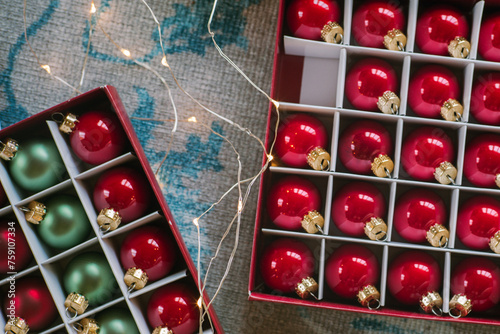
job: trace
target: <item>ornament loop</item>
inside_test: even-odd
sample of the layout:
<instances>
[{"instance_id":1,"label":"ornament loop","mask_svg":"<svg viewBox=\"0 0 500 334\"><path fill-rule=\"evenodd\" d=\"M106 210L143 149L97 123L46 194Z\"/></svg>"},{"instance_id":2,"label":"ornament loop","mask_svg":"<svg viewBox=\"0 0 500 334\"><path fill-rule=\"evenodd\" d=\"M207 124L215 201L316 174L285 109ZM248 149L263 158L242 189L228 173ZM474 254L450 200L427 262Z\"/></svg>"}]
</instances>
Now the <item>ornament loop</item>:
<instances>
[{"instance_id":1,"label":"ornament loop","mask_svg":"<svg viewBox=\"0 0 500 334\"><path fill-rule=\"evenodd\" d=\"M399 97L393 92L389 91L385 91L382 96L378 97L377 106L382 113L387 114L398 114L399 109L400 105L401 102Z\"/></svg>"},{"instance_id":2,"label":"ornament loop","mask_svg":"<svg viewBox=\"0 0 500 334\"><path fill-rule=\"evenodd\" d=\"M309 297L309 296L313 296L316 299L318 299L316 295L315 294L318 290L319 287L317 282L311 277L307 277L307 278L302 279L302 281L297 284L295 289L297 294L303 299L305 299Z\"/></svg>"},{"instance_id":3,"label":"ornament loop","mask_svg":"<svg viewBox=\"0 0 500 334\"><path fill-rule=\"evenodd\" d=\"M456 185L455 181L454 181L458 173L456 168L449 162L445 161L445 162L440 163L440 165L435 169L434 176L437 181L442 184L449 184Z\"/></svg>"},{"instance_id":4,"label":"ornament loop","mask_svg":"<svg viewBox=\"0 0 500 334\"><path fill-rule=\"evenodd\" d=\"M28 325L24 319L19 317L14 317L16 318L10 318L7 322L4 328L5 332L5 334L27 334L29 330L29 326Z\"/></svg>"},{"instance_id":5,"label":"ornament loop","mask_svg":"<svg viewBox=\"0 0 500 334\"><path fill-rule=\"evenodd\" d=\"M25 212L25 220L33 224L37 225L43 220L46 213L46 206L42 203L35 201L31 201L28 205L28 207L20 207L21 211Z\"/></svg>"},{"instance_id":6,"label":"ornament loop","mask_svg":"<svg viewBox=\"0 0 500 334\"><path fill-rule=\"evenodd\" d=\"M315 210L311 210L304 216L301 222L301 224L305 231L309 233L314 234L318 232L319 230L323 235L324 233L322 229L324 225L324 219L320 213Z\"/></svg>"},{"instance_id":7,"label":"ornament loop","mask_svg":"<svg viewBox=\"0 0 500 334\"><path fill-rule=\"evenodd\" d=\"M307 163L314 169L320 171L324 171L329 169L330 164L330 160L331 158L329 153L324 149L320 147L317 147L313 149L307 154Z\"/></svg>"},{"instance_id":8,"label":"ornament loop","mask_svg":"<svg viewBox=\"0 0 500 334\"><path fill-rule=\"evenodd\" d=\"M76 318L78 315L78 313L71 310L70 309L69 307L66 307L65 311L67 318L72 319Z\"/></svg>"},{"instance_id":9,"label":"ornament loop","mask_svg":"<svg viewBox=\"0 0 500 334\"><path fill-rule=\"evenodd\" d=\"M431 308L432 313L437 316L442 316L443 314L443 310L439 307L435 305Z\"/></svg>"},{"instance_id":10,"label":"ornament loop","mask_svg":"<svg viewBox=\"0 0 500 334\"><path fill-rule=\"evenodd\" d=\"M344 33L343 29L338 23L329 21L326 25L325 25L321 31L321 37L325 42L335 44L342 44L343 42L343 33Z\"/></svg>"},{"instance_id":11,"label":"ornament loop","mask_svg":"<svg viewBox=\"0 0 500 334\"><path fill-rule=\"evenodd\" d=\"M429 313L433 313L438 316L441 316L443 312L442 311L443 300L439 293L434 291L435 292L429 292L421 297L420 302L420 306L424 312Z\"/></svg>"},{"instance_id":12,"label":"ornament loop","mask_svg":"<svg viewBox=\"0 0 500 334\"><path fill-rule=\"evenodd\" d=\"M144 288L148 281L148 276L146 272L139 268L133 267L127 270L124 276L124 281L129 288L129 290L128 288L129 293L133 290L139 290L143 288Z\"/></svg>"},{"instance_id":13,"label":"ornament loop","mask_svg":"<svg viewBox=\"0 0 500 334\"><path fill-rule=\"evenodd\" d=\"M465 295L461 294L455 294L449 303L449 315L454 318L458 318L463 317L467 315L471 312L472 309L471 300L466 297Z\"/></svg>"},{"instance_id":14,"label":"ornament loop","mask_svg":"<svg viewBox=\"0 0 500 334\"><path fill-rule=\"evenodd\" d=\"M380 308L381 307L381 303L380 303L379 299L371 299L367 304L368 309L372 310L376 310Z\"/></svg>"},{"instance_id":15,"label":"ornament loop","mask_svg":"<svg viewBox=\"0 0 500 334\"><path fill-rule=\"evenodd\" d=\"M380 177L385 177L392 178L391 176L391 172L392 172L394 168L394 164L391 158L385 154L381 154L375 158L374 159L371 165L372 172L373 172L375 176Z\"/></svg>"},{"instance_id":16,"label":"ornament loop","mask_svg":"<svg viewBox=\"0 0 500 334\"><path fill-rule=\"evenodd\" d=\"M5 159L3 160L9 161L13 159L19 149L19 145L14 139L8 138L4 142L0 141L0 158Z\"/></svg>"},{"instance_id":17,"label":"ornament loop","mask_svg":"<svg viewBox=\"0 0 500 334\"><path fill-rule=\"evenodd\" d=\"M440 114L442 118L448 121L461 121L461 117L463 113L463 106L456 100L451 98L446 101L443 104L441 108Z\"/></svg>"},{"instance_id":18,"label":"ornament loop","mask_svg":"<svg viewBox=\"0 0 500 334\"><path fill-rule=\"evenodd\" d=\"M404 49L406 45L407 39L405 35L403 34L401 30L395 28L391 30L384 36L384 38L383 43L386 48L390 50L397 51L404 51Z\"/></svg>"},{"instance_id":19,"label":"ornament loop","mask_svg":"<svg viewBox=\"0 0 500 334\"><path fill-rule=\"evenodd\" d=\"M380 294L378 290L372 285L366 285L368 286L364 286L361 290L360 289L357 295L358 300L361 305L367 307L371 310L375 310L379 308L380 308L381 304L380 303Z\"/></svg>"},{"instance_id":20,"label":"ornament loop","mask_svg":"<svg viewBox=\"0 0 500 334\"><path fill-rule=\"evenodd\" d=\"M97 217L97 222L100 227L100 230L104 233L110 231L112 231L119 227L122 218L121 217L118 211L117 211L112 208L105 208L100 211L100 212Z\"/></svg>"},{"instance_id":21,"label":"ornament loop","mask_svg":"<svg viewBox=\"0 0 500 334\"><path fill-rule=\"evenodd\" d=\"M468 57L470 52L471 46L469 41L468 41L463 37L457 36L451 41L450 42L448 46L448 51L451 56L456 58L460 58L464 59Z\"/></svg>"},{"instance_id":22,"label":"ornament loop","mask_svg":"<svg viewBox=\"0 0 500 334\"><path fill-rule=\"evenodd\" d=\"M369 239L376 241L383 241L387 240L388 235L387 234L387 226L383 219L382 219L378 217L373 217L365 224L364 229L365 234L369 237Z\"/></svg>"}]
</instances>

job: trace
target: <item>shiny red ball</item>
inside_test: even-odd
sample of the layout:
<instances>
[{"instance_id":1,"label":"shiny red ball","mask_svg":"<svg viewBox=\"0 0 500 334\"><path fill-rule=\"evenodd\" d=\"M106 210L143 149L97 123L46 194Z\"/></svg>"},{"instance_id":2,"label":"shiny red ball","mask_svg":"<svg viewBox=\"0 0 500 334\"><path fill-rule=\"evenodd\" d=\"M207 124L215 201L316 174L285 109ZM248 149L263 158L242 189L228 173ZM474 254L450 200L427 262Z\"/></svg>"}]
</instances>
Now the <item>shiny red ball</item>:
<instances>
[{"instance_id":1,"label":"shiny red ball","mask_svg":"<svg viewBox=\"0 0 500 334\"><path fill-rule=\"evenodd\" d=\"M181 283L172 283L155 291L148 303L147 308L147 315L150 326L154 328L160 326L166 326L176 334L192 334L198 331L199 325L200 310L197 304L198 299L189 287Z\"/></svg>"},{"instance_id":2,"label":"shiny red ball","mask_svg":"<svg viewBox=\"0 0 500 334\"><path fill-rule=\"evenodd\" d=\"M353 36L357 43L362 46L368 47L383 48L384 37L390 30L395 29L403 30L405 25L405 17L401 7L394 2L386 1L369 1L360 5L354 12L352 22L352 30Z\"/></svg>"},{"instance_id":3,"label":"shiny red ball","mask_svg":"<svg viewBox=\"0 0 500 334\"><path fill-rule=\"evenodd\" d=\"M481 26L478 45L478 51L482 58L489 61L500 62L500 14L497 13L484 20Z\"/></svg>"},{"instance_id":4,"label":"shiny red ball","mask_svg":"<svg viewBox=\"0 0 500 334\"><path fill-rule=\"evenodd\" d=\"M124 240L121 247L120 257L122 266L126 270L132 267L140 268L147 273L149 281L154 281L164 277L170 272L176 261L177 257L177 250L174 240L167 231L166 227L162 228L155 226L145 226L132 231Z\"/></svg>"},{"instance_id":5,"label":"shiny red ball","mask_svg":"<svg viewBox=\"0 0 500 334\"><path fill-rule=\"evenodd\" d=\"M33 331L41 331L47 329L56 320L58 313L52 297L42 278L23 278L16 280L14 290L16 295L12 297L7 296L3 304L5 315L9 316L12 314L16 317L22 317Z\"/></svg>"},{"instance_id":6,"label":"shiny red ball","mask_svg":"<svg viewBox=\"0 0 500 334\"><path fill-rule=\"evenodd\" d=\"M338 295L344 298L355 298L361 289L368 285L373 285L377 284L380 274L379 263L372 251L365 247L357 244L347 244L339 247L327 260L325 268L325 278L328 285L331 290Z\"/></svg>"},{"instance_id":7,"label":"shiny red ball","mask_svg":"<svg viewBox=\"0 0 500 334\"><path fill-rule=\"evenodd\" d=\"M285 293L289 293L294 291L297 284L301 282L304 278L311 277L314 272L315 262L313 254L307 245L299 240L284 238L273 241L264 251L260 263L260 271L265 284L270 288Z\"/></svg>"},{"instance_id":8,"label":"shiny red ball","mask_svg":"<svg viewBox=\"0 0 500 334\"><path fill-rule=\"evenodd\" d=\"M0 254L5 254L0 257L0 275L6 274L8 272L19 272L26 268L29 265L33 258L32 252L26 239L18 223L12 220L10 221L4 221L0 222ZM14 254L9 254L9 250L14 250Z\"/></svg>"},{"instance_id":9,"label":"shiny red ball","mask_svg":"<svg viewBox=\"0 0 500 334\"><path fill-rule=\"evenodd\" d=\"M500 125L500 73L496 72L492 72L481 76L475 81L472 92L471 97L470 112L479 123L491 125Z\"/></svg>"},{"instance_id":10,"label":"shiny red ball","mask_svg":"<svg viewBox=\"0 0 500 334\"><path fill-rule=\"evenodd\" d=\"M500 136L495 134L484 134L476 137L466 146L464 161L464 174L468 181L474 185L480 187L496 187L495 180L496 175L500 173Z\"/></svg>"},{"instance_id":11,"label":"shiny red ball","mask_svg":"<svg viewBox=\"0 0 500 334\"><path fill-rule=\"evenodd\" d=\"M339 157L343 165L350 171L354 173L365 174L367 175L372 173L371 167L374 159L380 155L387 155L391 156L393 152L393 146L391 137L388 131L379 123L369 120L363 120L352 123L344 130L339 139L338 152Z\"/></svg>"},{"instance_id":12,"label":"shiny red ball","mask_svg":"<svg viewBox=\"0 0 500 334\"><path fill-rule=\"evenodd\" d=\"M471 300L472 311L485 311L496 305L500 300L500 269L495 263L488 259L483 257L469 257L460 262L451 275L451 291L453 295L458 294L463 294Z\"/></svg>"},{"instance_id":13,"label":"shiny red ball","mask_svg":"<svg viewBox=\"0 0 500 334\"><path fill-rule=\"evenodd\" d=\"M376 217L384 219L387 211L387 207L385 199L383 195L377 187L369 183L363 182L352 182L345 185L334 194L331 213L333 222L342 232L350 236L354 236L359 237L364 235L364 226L372 217Z\"/></svg>"},{"instance_id":14,"label":"shiny red ball","mask_svg":"<svg viewBox=\"0 0 500 334\"><path fill-rule=\"evenodd\" d=\"M275 146L275 151L282 162L289 166L301 168L308 166L307 160L307 156L310 151L318 147L326 149L329 145L328 140L328 134L323 124L316 118L307 114L300 113L291 115L282 121L278 129Z\"/></svg>"},{"instance_id":15,"label":"shiny red ball","mask_svg":"<svg viewBox=\"0 0 500 334\"><path fill-rule=\"evenodd\" d=\"M465 201L459 208L457 220L457 235L461 242L467 247L472 249L483 250L489 248L489 240L494 234L500 230L500 201L488 196L476 196Z\"/></svg>"},{"instance_id":16,"label":"shiny red ball","mask_svg":"<svg viewBox=\"0 0 500 334\"><path fill-rule=\"evenodd\" d=\"M70 144L75 154L83 161L93 165L97 165L113 159L123 153L126 145L126 135L117 117L111 113L99 111L91 111L85 113L78 117L78 121L73 131L70 135Z\"/></svg>"},{"instance_id":17,"label":"shiny red ball","mask_svg":"<svg viewBox=\"0 0 500 334\"><path fill-rule=\"evenodd\" d=\"M33 258L28 242L25 237L21 228L17 222L12 220L10 221L4 221L0 222L0 254L4 254L0 259L0 276L9 272L19 272L28 266ZM9 250L13 251L15 252L9 255Z\"/></svg>"},{"instance_id":18,"label":"shiny red ball","mask_svg":"<svg viewBox=\"0 0 500 334\"><path fill-rule=\"evenodd\" d=\"M289 176L279 180L271 188L267 200L267 209L272 222L281 228L288 230L300 230L302 227L301 222L305 216L312 210L321 211L321 194L315 185L305 178L296 176Z\"/></svg>"},{"instance_id":19,"label":"shiny red ball","mask_svg":"<svg viewBox=\"0 0 500 334\"><path fill-rule=\"evenodd\" d=\"M419 69L412 77L409 84L408 103L410 107L418 116L432 118L440 118L441 108L448 99L460 100L460 88L458 80L453 72L447 68L439 65L428 65Z\"/></svg>"},{"instance_id":20,"label":"shiny red ball","mask_svg":"<svg viewBox=\"0 0 500 334\"><path fill-rule=\"evenodd\" d=\"M352 66L347 75L345 83L345 93L348 100L355 109L370 111L378 111L377 103L378 99L384 92L389 91L396 93L399 86L396 72L387 61L376 58L367 58L359 61Z\"/></svg>"},{"instance_id":21,"label":"shiny red ball","mask_svg":"<svg viewBox=\"0 0 500 334\"><path fill-rule=\"evenodd\" d=\"M448 162L453 163L455 156L455 152L453 144L449 136L442 129L433 127L420 127L411 132L403 141L401 156L402 165L405 171L414 179L422 181L429 181L434 180L434 173L436 168L443 162Z\"/></svg>"},{"instance_id":22,"label":"shiny red ball","mask_svg":"<svg viewBox=\"0 0 500 334\"><path fill-rule=\"evenodd\" d=\"M422 296L430 292L439 292L442 282L442 272L440 266L434 258L426 252L418 250L411 250L400 254L389 264L387 283L388 288L392 296L399 302L409 305L418 304Z\"/></svg>"},{"instance_id":23,"label":"shiny red ball","mask_svg":"<svg viewBox=\"0 0 500 334\"><path fill-rule=\"evenodd\" d=\"M450 6L438 6L427 10L418 18L416 32L416 43L418 47L423 53L439 55L443 56L448 55L448 44L456 37L461 37L468 38L469 32L469 26L466 17L459 11L455 8Z\"/></svg>"},{"instance_id":24,"label":"shiny red ball","mask_svg":"<svg viewBox=\"0 0 500 334\"><path fill-rule=\"evenodd\" d=\"M104 208L112 208L118 211L122 218L122 223L127 223L144 215L149 206L151 195L147 179L134 169L124 167L120 167L108 171L101 175L96 184L93 193L93 201L98 211Z\"/></svg>"},{"instance_id":25,"label":"shiny red ball","mask_svg":"<svg viewBox=\"0 0 500 334\"><path fill-rule=\"evenodd\" d=\"M313 40L321 40L321 31L326 24L330 22L339 22L340 15L341 13L337 1L327 0L295 0L288 5L287 14L287 22L292 34L296 37Z\"/></svg>"},{"instance_id":26,"label":"shiny red ball","mask_svg":"<svg viewBox=\"0 0 500 334\"><path fill-rule=\"evenodd\" d=\"M396 202L394 213L393 222L395 228L399 235L409 242L421 243L426 241L426 232L435 224L447 225L447 212L446 207L441 197L431 190L421 188L411 190L402 195Z\"/></svg>"}]
</instances>

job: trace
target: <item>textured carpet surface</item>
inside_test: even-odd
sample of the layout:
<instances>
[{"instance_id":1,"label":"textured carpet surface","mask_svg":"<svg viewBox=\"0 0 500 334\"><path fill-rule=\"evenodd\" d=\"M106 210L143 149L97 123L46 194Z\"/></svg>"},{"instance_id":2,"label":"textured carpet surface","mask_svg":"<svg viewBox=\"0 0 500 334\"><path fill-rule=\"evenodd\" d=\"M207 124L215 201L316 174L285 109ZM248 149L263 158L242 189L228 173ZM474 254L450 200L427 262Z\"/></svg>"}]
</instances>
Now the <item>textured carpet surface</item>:
<instances>
[{"instance_id":1,"label":"textured carpet surface","mask_svg":"<svg viewBox=\"0 0 500 334\"><path fill-rule=\"evenodd\" d=\"M498 332L495 327L393 318L248 301L247 286L258 188L256 184L246 207L241 227L240 243L231 271L216 300L215 308L227 333L470 333ZM249 129L260 138L264 137L269 102L220 57L211 40L206 27L212 4L210 0L157 0L149 2L158 17L169 62L185 89L211 109ZM172 148L164 167L159 174L159 181L190 251L194 257L197 251L196 229L191 220L204 211L237 180L237 159L231 147L207 128L190 123L180 123ZM23 2L0 0L0 120L3 127L71 98L76 94L40 68L25 42L23 26ZM28 0L27 18L28 36L42 64L49 64L53 73L74 85L78 85L88 41L90 1L48 0ZM242 69L250 78L266 92L270 91L278 1L252 0L240 1L221 0L212 26L220 46ZM108 83L116 87L130 116L163 119L174 118L166 90L157 77L126 59L97 28L93 34L82 92ZM131 51L133 56L156 69L173 85L166 69L159 64L162 58L157 27L148 10L140 0L96 0L99 23L118 45ZM242 132L202 110L177 89L173 88L173 95L182 120L192 116L231 140L241 155L244 178L257 173L261 165L262 152L258 143ZM236 209L237 196L234 192L201 221L203 272ZM158 166L166 151L172 124L134 120L133 124L153 169ZM221 250L219 258L211 269L208 281L209 292L213 294L222 275L234 240L234 228Z\"/></svg>"}]
</instances>

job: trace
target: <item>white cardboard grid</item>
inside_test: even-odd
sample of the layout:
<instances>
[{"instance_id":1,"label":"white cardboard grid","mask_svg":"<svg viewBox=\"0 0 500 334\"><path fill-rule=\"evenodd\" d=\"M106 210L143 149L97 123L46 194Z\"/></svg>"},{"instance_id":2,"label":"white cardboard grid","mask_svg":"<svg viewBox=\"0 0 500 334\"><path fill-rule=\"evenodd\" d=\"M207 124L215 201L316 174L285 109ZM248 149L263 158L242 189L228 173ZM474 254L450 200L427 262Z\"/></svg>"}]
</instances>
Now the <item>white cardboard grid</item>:
<instances>
[{"instance_id":1,"label":"white cardboard grid","mask_svg":"<svg viewBox=\"0 0 500 334\"><path fill-rule=\"evenodd\" d=\"M314 79L316 87L319 81L324 82L323 90L337 93L334 102L323 96L315 100L303 93L299 103L280 102L281 111L304 112L320 115L333 115L334 121L331 146L332 160L330 171L326 172L292 168L276 165L270 167L270 173L282 173L309 176L315 176L319 173L327 173L333 182L328 186L325 217L331 217L330 207L331 199L337 189L336 180L340 178L370 182L387 182L390 187L388 220L389 230L388 241L383 243L384 251L381 265L382 271L380 287L382 305L386 302L386 271L389 265L388 254L397 249L419 249L437 254L441 257L440 264L443 271L442 296L444 300L443 311L448 312L448 305L450 298L450 277L454 259L461 256L487 256L500 265L500 255L487 251L478 251L467 249L456 238L456 221L461 197L483 194L500 198L500 189L485 189L472 186L463 176L463 162L466 145L471 138L483 132L491 132L500 133L500 127L479 124L469 116L472 87L478 75L494 71L500 71L500 63L488 62L478 58L477 47L480 25L483 16L484 2L480 1L474 6L470 14L472 20L470 36L472 48L468 59L459 59L413 52L416 48L415 43L416 22L420 7L418 1L410 0L408 4L407 31L408 42L405 52L398 52L354 46L351 40L351 19L353 11L353 0L345 0L344 5L344 45L338 45L284 36L284 54L304 56L304 70L301 86L309 86ZM382 122L397 122L395 137L395 168L392 179L382 181L373 176L355 175L339 171L337 155L338 136L342 129L342 121L346 116L373 119ZM399 194L398 189L409 189L409 187L422 187L443 193L448 193L447 206L449 217L450 240L447 248L435 248L429 245L412 244L401 239L392 228L393 210ZM368 57L380 57L399 64L401 73L400 96L402 103L399 115L390 115L354 110L345 108L344 83L348 67L353 56L357 59ZM447 133L451 132L456 151L457 185L443 185L436 183L422 182L406 177L400 162L400 155L403 138L408 134L408 129L426 125L443 128ZM406 116L408 86L413 69L424 64L440 64L452 69L459 77L462 87L464 114L461 122L449 122L438 119L428 119L415 116ZM296 232L280 230L276 228L261 228L262 233L270 237L293 237L305 240L315 239L327 242L340 242L379 245L379 242L333 234L330 219L325 224L326 235L310 235L304 232ZM338 62L339 69L329 71L327 66L322 72L317 69L326 63L322 60L315 63L316 58L328 58ZM328 293L324 288L324 277L319 277L319 284L322 293ZM319 261L325 261L329 254L320 254ZM305 73L305 71L314 68L314 76ZM329 76L338 74L337 80L333 82Z\"/></svg>"},{"instance_id":2,"label":"white cardboard grid","mask_svg":"<svg viewBox=\"0 0 500 334\"><path fill-rule=\"evenodd\" d=\"M151 282L143 289L129 294L123 280L124 271L120 263L114 247L110 246L114 238L119 238L129 231L138 227L155 221L165 223L166 219L159 212L160 208L159 204L152 206L146 215L132 222L122 225L114 231L102 234L96 221L97 215L91 197L91 190L86 183L106 171L121 165L134 165L140 170L142 169L133 153L129 152L100 165L93 167L81 162L70 150L68 140L58 131L58 124L53 121L47 121L48 130L56 144L69 175L67 179L56 185L35 194L26 196L12 181L6 168L7 162L1 162L0 167L0 178L10 204L0 210L0 217L16 216L18 225L28 242L34 257L36 264L18 273L15 279L31 275L39 271L52 296L59 314L56 324L42 333L66 332L71 333L77 333L72 326L75 322L118 304L128 307L141 333L145 333L150 331L145 314L139 304L148 302L146 300L136 301L145 294L151 294L153 290L187 277L188 273L179 250L179 258L173 272L166 277L155 282ZM79 198L86 212L93 229L88 239L82 243L68 250L62 251L55 254L39 240L36 231L36 227L26 221L20 208L27 205L32 200L43 199L61 191L71 193ZM85 313L73 319L68 319L65 313L64 302L66 295L61 282L62 268L73 256L88 251L96 251L101 253L105 256L118 284L118 290L114 292L114 297L104 304L96 307L89 307ZM5 326L6 318L0 308L0 326ZM0 280L0 288L9 283L9 277ZM212 333L212 329L208 329L203 333ZM151 197L155 197L151 188ZM194 285L191 281L187 285Z\"/></svg>"}]
</instances>

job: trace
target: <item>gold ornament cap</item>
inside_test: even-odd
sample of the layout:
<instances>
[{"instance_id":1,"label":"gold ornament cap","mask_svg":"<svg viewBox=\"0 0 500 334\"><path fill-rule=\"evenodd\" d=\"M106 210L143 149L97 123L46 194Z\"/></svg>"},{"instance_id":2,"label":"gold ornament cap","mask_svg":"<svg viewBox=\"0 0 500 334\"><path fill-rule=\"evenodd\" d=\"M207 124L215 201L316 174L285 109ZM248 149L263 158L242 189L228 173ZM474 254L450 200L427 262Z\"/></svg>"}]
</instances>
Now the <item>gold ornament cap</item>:
<instances>
[{"instance_id":1,"label":"gold ornament cap","mask_svg":"<svg viewBox=\"0 0 500 334\"><path fill-rule=\"evenodd\" d=\"M405 35L401 30L395 28L389 31L388 31L384 38L383 44L387 49L395 51L404 51L407 41L407 39Z\"/></svg>"},{"instance_id":2,"label":"gold ornament cap","mask_svg":"<svg viewBox=\"0 0 500 334\"><path fill-rule=\"evenodd\" d=\"M378 217L373 217L365 224L364 229L365 234L372 240L377 241L383 241L386 239L387 235L387 226L383 219L382 219Z\"/></svg>"},{"instance_id":3,"label":"gold ornament cap","mask_svg":"<svg viewBox=\"0 0 500 334\"><path fill-rule=\"evenodd\" d=\"M139 268L133 267L127 270L124 276L124 281L127 286L132 289L139 290L143 288L144 288L148 281L148 276L146 272Z\"/></svg>"},{"instance_id":4,"label":"gold ornament cap","mask_svg":"<svg viewBox=\"0 0 500 334\"><path fill-rule=\"evenodd\" d=\"M28 325L24 319L19 317L14 317L16 318L10 318L7 322L4 328L5 332L5 334L24 334L28 333L29 329Z\"/></svg>"},{"instance_id":5,"label":"gold ornament cap","mask_svg":"<svg viewBox=\"0 0 500 334\"><path fill-rule=\"evenodd\" d=\"M71 133L75 127L78 120L76 115L69 113L64 117L64 118L62 122L60 123L59 128L60 131L67 134Z\"/></svg>"},{"instance_id":6,"label":"gold ornament cap","mask_svg":"<svg viewBox=\"0 0 500 334\"><path fill-rule=\"evenodd\" d=\"M97 218L97 222L100 227L101 231L106 232L115 230L120 225L121 221L121 217L119 213L115 210L111 208L105 208L100 211L100 212Z\"/></svg>"},{"instance_id":7,"label":"gold ornament cap","mask_svg":"<svg viewBox=\"0 0 500 334\"><path fill-rule=\"evenodd\" d=\"M500 254L500 231L498 231L490 238L489 245L490 249L494 252L498 254Z\"/></svg>"},{"instance_id":8,"label":"gold ornament cap","mask_svg":"<svg viewBox=\"0 0 500 334\"><path fill-rule=\"evenodd\" d=\"M368 285L364 287L358 292L357 297L359 302L362 306L367 307L372 310L377 309L380 307L380 294L378 290L372 285Z\"/></svg>"},{"instance_id":9,"label":"gold ornament cap","mask_svg":"<svg viewBox=\"0 0 500 334\"><path fill-rule=\"evenodd\" d=\"M307 161L308 163L314 170L323 171L328 169L330 164L330 160L331 158L329 153L324 149L320 147L316 147L308 153L307 157Z\"/></svg>"},{"instance_id":10,"label":"gold ornament cap","mask_svg":"<svg viewBox=\"0 0 500 334\"><path fill-rule=\"evenodd\" d=\"M439 224L434 224L436 225L431 226L427 232L426 233L426 238L429 243L434 247L446 247L448 243L449 237L449 232L443 225Z\"/></svg>"},{"instance_id":11,"label":"gold ornament cap","mask_svg":"<svg viewBox=\"0 0 500 334\"><path fill-rule=\"evenodd\" d=\"M318 212L315 210L311 210L304 216L302 222L301 220L301 224L304 230L308 233L314 234L318 232L319 231L323 234L324 219L322 215Z\"/></svg>"},{"instance_id":12,"label":"gold ornament cap","mask_svg":"<svg viewBox=\"0 0 500 334\"><path fill-rule=\"evenodd\" d=\"M78 334L95 334L99 333L100 328L98 324L95 319L87 318L83 318L78 324L77 322L78 326L73 326L75 330L76 330Z\"/></svg>"},{"instance_id":13,"label":"gold ornament cap","mask_svg":"<svg viewBox=\"0 0 500 334\"><path fill-rule=\"evenodd\" d=\"M467 315L471 312L472 309L471 300L466 297L465 295L461 294L455 294L449 303L449 313L451 317L458 318L463 317Z\"/></svg>"},{"instance_id":14,"label":"gold ornament cap","mask_svg":"<svg viewBox=\"0 0 500 334\"><path fill-rule=\"evenodd\" d=\"M153 330L152 334L174 334L174 332L167 327L158 326Z\"/></svg>"},{"instance_id":15,"label":"gold ornament cap","mask_svg":"<svg viewBox=\"0 0 500 334\"><path fill-rule=\"evenodd\" d=\"M338 23L329 21L326 25L325 25L321 31L321 37L325 42L335 44L341 44L343 41L343 37L344 33L343 29Z\"/></svg>"},{"instance_id":16,"label":"gold ornament cap","mask_svg":"<svg viewBox=\"0 0 500 334\"><path fill-rule=\"evenodd\" d=\"M67 297L64 303L64 305L66 308L66 314L69 318L73 318L84 313L88 306L88 301L85 296L82 295L75 292L71 292ZM74 314L72 315L72 317L70 313Z\"/></svg>"},{"instance_id":17,"label":"gold ornament cap","mask_svg":"<svg viewBox=\"0 0 500 334\"><path fill-rule=\"evenodd\" d=\"M500 173L498 174L496 174L495 177L495 182L496 186L500 188Z\"/></svg>"},{"instance_id":18,"label":"gold ornament cap","mask_svg":"<svg viewBox=\"0 0 500 334\"><path fill-rule=\"evenodd\" d=\"M383 154L380 154L379 156L374 159L371 165L372 172L373 172L375 176L380 177L389 177L390 179L390 176L394 168L394 163L391 158L387 155Z\"/></svg>"},{"instance_id":19,"label":"gold ornament cap","mask_svg":"<svg viewBox=\"0 0 500 334\"><path fill-rule=\"evenodd\" d=\"M442 118L448 121L457 121L461 119L463 112L464 108L463 107L457 100L451 98L446 101L443 104L441 108L440 115L441 113Z\"/></svg>"},{"instance_id":20,"label":"gold ornament cap","mask_svg":"<svg viewBox=\"0 0 500 334\"><path fill-rule=\"evenodd\" d=\"M429 292L427 293L421 297L420 302L420 306L424 312L429 313L433 313L440 316L442 313L443 300L442 298L438 292Z\"/></svg>"},{"instance_id":21,"label":"gold ornament cap","mask_svg":"<svg viewBox=\"0 0 500 334\"><path fill-rule=\"evenodd\" d=\"M448 46L448 51L451 56L457 58L461 58L463 59L468 57L471 49L471 45L469 41L463 37L456 36L452 41L451 40Z\"/></svg>"},{"instance_id":22,"label":"gold ornament cap","mask_svg":"<svg viewBox=\"0 0 500 334\"><path fill-rule=\"evenodd\" d=\"M316 294L318 290L318 284L312 277L309 277L302 279L302 281L296 285L296 291L297 295L303 299L307 299L311 295L316 298Z\"/></svg>"},{"instance_id":23,"label":"gold ornament cap","mask_svg":"<svg viewBox=\"0 0 500 334\"><path fill-rule=\"evenodd\" d=\"M16 154L19 149L19 144L14 139L8 138L4 142L0 142L0 158L5 159L3 160L9 161L13 159L11 158L14 158Z\"/></svg>"},{"instance_id":24,"label":"gold ornament cap","mask_svg":"<svg viewBox=\"0 0 500 334\"><path fill-rule=\"evenodd\" d=\"M454 165L449 162L443 162L437 167L436 168L434 174L435 178L439 183L447 185L448 184L453 183L453 185L458 172Z\"/></svg>"},{"instance_id":25,"label":"gold ornament cap","mask_svg":"<svg viewBox=\"0 0 500 334\"><path fill-rule=\"evenodd\" d=\"M377 106L379 110L385 114L397 114L400 106L400 98L393 92L389 91L385 91L382 96L378 97Z\"/></svg>"},{"instance_id":26,"label":"gold ornament cap","mask_svg":"<svg viewBox=\"0 0 500 334\"><path fill-rule=\"evenodd\" d=\"M25 212L25 219L29 222L33 224L38 225L43 219L46 213L46 206L43 204L39 202L35 201L31 201L28 205L28 207L26 208L21 208L21 210Z\"/></svg>"}]
</instances>

